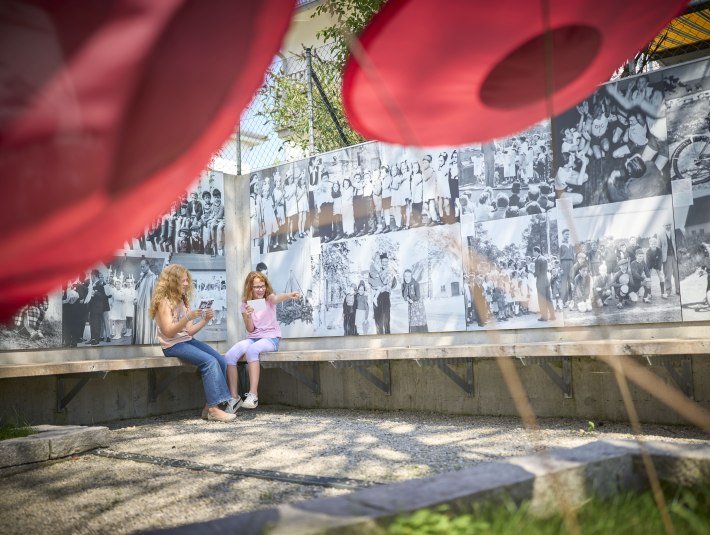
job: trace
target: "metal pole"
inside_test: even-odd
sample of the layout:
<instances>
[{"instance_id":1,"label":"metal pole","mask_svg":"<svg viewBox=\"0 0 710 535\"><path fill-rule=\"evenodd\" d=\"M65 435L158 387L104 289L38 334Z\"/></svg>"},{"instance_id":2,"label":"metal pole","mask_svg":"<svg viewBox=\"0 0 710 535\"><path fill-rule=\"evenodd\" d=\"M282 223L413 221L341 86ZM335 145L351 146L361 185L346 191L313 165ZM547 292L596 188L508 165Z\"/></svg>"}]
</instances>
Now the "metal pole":
<instances>
[{"instance_id":1,"label":"metal pole","mask_svg":"<svg viewBox=\"0 0 710 535\"><path fill-rule=\"evenodd\" d=\"M307 72L307 92L308 114L309 140L309 157L315 153L314 132L313 98L312 87L313 76L311 47L307 47L306 50Z\"/></svg>"},{"instance_id":2,"label":"metal pole","mask_svg":"<svg viewBox=\"0 0 710 535\"><path fill-rule=\"evenodd\" d=\"M237 126L235 136L236 134L236 148L237 174L240 175L242 174L242 164L241 135L240 122Z\"/></svg>"}]
</instances>

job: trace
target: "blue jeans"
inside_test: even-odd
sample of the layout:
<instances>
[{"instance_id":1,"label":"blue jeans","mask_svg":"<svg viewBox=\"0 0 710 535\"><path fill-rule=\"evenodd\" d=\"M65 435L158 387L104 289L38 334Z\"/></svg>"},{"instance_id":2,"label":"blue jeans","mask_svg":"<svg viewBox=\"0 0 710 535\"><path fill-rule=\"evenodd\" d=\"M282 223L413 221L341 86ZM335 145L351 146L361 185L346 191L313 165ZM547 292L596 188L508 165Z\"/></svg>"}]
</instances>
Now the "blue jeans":
<instances>
[{"instance_id":1,"label":"blue jeans","mask_svg":"<svg viewBox=\"0 0 710 535\"><path fill-rule=\"evenodd\" d=\"M175 357L190 364L197 366L202 378L204 390L208 406L215 406L222 402L230 400L231 396L226 383L226 361L215 349L201 341L194 339L179 343L169 348L163 350L164 356Z\"/></svg>"}]
</instances>

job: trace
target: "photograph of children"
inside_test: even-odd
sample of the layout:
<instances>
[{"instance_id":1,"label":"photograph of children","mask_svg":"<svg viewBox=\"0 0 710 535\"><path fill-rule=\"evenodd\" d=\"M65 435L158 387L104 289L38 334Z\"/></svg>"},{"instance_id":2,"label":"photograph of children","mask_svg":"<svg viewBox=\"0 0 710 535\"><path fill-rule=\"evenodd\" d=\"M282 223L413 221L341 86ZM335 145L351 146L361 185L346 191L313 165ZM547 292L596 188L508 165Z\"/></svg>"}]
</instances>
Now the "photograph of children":
<instances>
[{"instance_id":1,"label":"photograph of children","mask_svg":"<svg viewBox=\"0 0 710 535\"><path fill-rule=\"evenodd\" d=\"M671 163L671 180L689 180L693 190L710 191L710 60L704 59L663 71L667 115L669 152Z\"/></svg>"},{"instance_id":2,"label":"photograph of children","mask_svg":"<svg viewBox=\"0 0 710 535\"><path fill-rule=\"evenodd\" d=\"M7 323L0 326L0 350L40 349L47 348L59 348L62 344L62 312L63 306L61 293L54 293L35 299L15 312L12 319Z\"/></svg>"},{"instance_id":3,"label":"photograph of children","mask_svg":"<svg viewBox=\"0 0 710 535\"><path fill-rule=\"evenodd\" d=\"M710 190L694 190L693 204L689 206L675 207L674 214L676 227L669 233L664 232L663 240L667 245L668 256L674 253L677 260L677 271L668 273L678 278L681 298L683 321L710 321Z\"/></svg>"},{"instance_id":4,"label":"photograph of children","mask_svg":"<svg viewBox=\"0 0 710 535\"><path fill-rule=\"evenodd\" d=\"M380 160L378 143L368 143L363 145L348 148L322 155L315 159L309 160L309 174L312 192L309 194L309 217L312 222L312 235L319 238L323 243L373 234L378 230L376 215L376 202L381 201ZM311 193L314 201L310 201Z\"/></svg>"},{"instance_id":5,"label":"photograph of children","mask_svg":"<svg viewBox=\"0 0 710 535\"><path fill-rule=\"evenodd\" d=\"M574 206L590 206L668 194L670 190L666 121L662 74L658 72L628 78L601 86L588 98L555 119L554 124L558 134L559 146L555 147L557 167L554 171L554 186L558 197L567 197Z\"/></svg>"},{"instance_id":6,"label":"photograph of children","mask_svg":"<svg viewBox=\"0 0 710 535\"><path fill-rule=\"evenodd\" d=\"M165 252L175 254L174 261L180 262L180 255L208 255L213 257L224 255L224 207L223 203L224 181L224 173L208 170L202 173L198 182L193 188L184 192L173 202L169 211L159 216L145 229L144 233L124 244L124 250L148 253Z\"/></svg>"},{"instance_id":7,"label":"photograph of children","mask_svg":"<svg viewBox=\"0 0 710 535\"><path fill-rule=\"evenodd\" d=\"M68 282L63 289L62 301L63 313L62 334L62 345L66 347L76 347L157 343L155 325L148 312L153 290L159 274L167 263L168 253L154 253L145 256L139 251L125 251L123 255L116 257L107 264L99 264L82 276Z\"/></svg>"},{"instance_id":8,"label":"photograph of children","mask_svg":"<svg viewBox=\"0 0 710 535\"><path fill-rule=\"evenodd\" d=\"M226 271L208 270L201 271L191 270L194 292L194 298L190 305L194 309L199 308L201 303L211 303L211 307L215 313L213 319L209 321L207 325L197 333L196 338L203 341L210 342L226 340L227 336L227 296Z\"/></svg>"},{"instance_id":9,"label":"photograph of children","mask_svg":"<svg viewBox=\"0 0 710 535\"><path fill-rule=\"evenodd\" d=\"M558 298L559 290L559 251L557 233L556 211L552 210L546 214L522 216L506 221L499 220L480 222L468 221L462 227L462 234L467 246L464 256L466 308L466 322L468 330L490 329L508 329L562 326L563 320Z\"/></svg>"},{"instance_id":10,"label":"photograph of children","mask_svg":"<svg viewBox=\"0 0 710 535\"><path fill-rule=\"evenodd\" d=\"M297 233L291 236L288 229L294 226L294 217L287 218L287 213L297 211L297 192L296 183L293 175L295 166L291 163L272 168L266 169L252 173L250 180L250 208L252 252L252 261L260 255L272 252L286 251L291 243L297 238ZM287 194L288 196L288 212L287 209Z\"/></svg>"},{"instance_id":11,"label":"photograph of children","mask_svg":"<svg viewBox=\"0 0 710 535\"><path fill-rule=\"evenodd\" d=\"M491 145L477 145L464 146L459 148L460 171L459 192L459 197L458 202L461 212L461 222L466 215L473 213L474 206L474 200L481 191L485 188L487 183L486 164L487 160L492 166L493 160L493 149Z\"/></svg>"},{"instance_id":12,"label":"photograph of children","mask_svg":"<svg viewBox=\"0 0 710 535\"><path fill-rule=\"evenodd\" d=\"M574 210L572 225L560 220L560 254L562 271L560 297L565 307L565 325L585 325L681 321L677 264L676 259L684 249L683 240L673 230L673 212L671 195Z\"/></svg>"},{"instance_id":13,"label":"photograph of children","mask_svg":"<svg viewBox=\"0 0 710 535\"><path fill-rule=\"evenodd\" d=\"M461 207L459 203L459 149L442 147L423 150L382 143L380 147L382 162L378 180L381 180L382 198L381 216L377 213L384 233L426 225L427 226L454 224L460 220Z\"/></svg>"},{"instance_id":14,"label":"photograph of children","mask_svg":"<svg viewBox=\"0 0 710 535\"><path fill-rule=\"evenodd\" d=\"M492 145L486 145L480 150L474 150L472 156L462 161L462 165L474 167L480 165L481 160L492 164L482 167L486 177L482 180L477 178L472 186L467 185L460 201L465 207L464 213L473 213L476 221L478 222L545 213L556 205L552 179L550 175L551 133L549 121L543 121L523 132L511 137L494 141Z\"/></svg>"},{"instance_id":15,"label":"photograph of children","mask_svg":"<svg viewBox=\"0 0 710 535\"><path fill-rule=\"evenodd\" d=\"M462 284L461 260L458 253L461 249L458 224L439 227L415 229L405 233L373 236L325 245L320 262L323 275L323 305L326 311L325 329L336 335L355 335L418 332L442 332L466 329L463 314L464 298Z\"/></svg>"}]
</instances>

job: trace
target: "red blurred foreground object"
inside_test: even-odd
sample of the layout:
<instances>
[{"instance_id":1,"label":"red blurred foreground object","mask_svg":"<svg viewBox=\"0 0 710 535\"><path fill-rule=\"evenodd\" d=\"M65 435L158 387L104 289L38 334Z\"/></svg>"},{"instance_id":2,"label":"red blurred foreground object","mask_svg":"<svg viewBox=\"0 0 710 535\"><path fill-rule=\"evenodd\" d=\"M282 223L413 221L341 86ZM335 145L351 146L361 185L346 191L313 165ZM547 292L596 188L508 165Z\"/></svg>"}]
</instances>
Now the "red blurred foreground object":
<instances>
[{"instance_id":1,"label":"red blurred foreground object","mask_svg":"<svg viewBox=\"0 0 710 535\"><path fill-rule=\"evenodd\" d=\"M15 310L34 297L56 289L69 278L111 255L125 240L137 234L195 179L230 133L259 85L289 26L294 0L66 0L62 1L0 2L0 168L5 206L0 213L0 320L7 320Z\"/></svg>"},{"instance_id":2,"label":"red blurred foreground object","mask_svg":"<svg viewBox=\"0 0 710 535\"><path fill-rule=\"evenodd\" d=\"M344 105L350 124L366 138L407 145L454 145L485 141L519 131L552 114L558 114L582 100L656 35L687 4L687 0L497 0L389 0L360 36L364 57L355 46L345 68L343 86ZM552 71L552 77L546 75L546 60Z\"/></svg>"}]
</instances>

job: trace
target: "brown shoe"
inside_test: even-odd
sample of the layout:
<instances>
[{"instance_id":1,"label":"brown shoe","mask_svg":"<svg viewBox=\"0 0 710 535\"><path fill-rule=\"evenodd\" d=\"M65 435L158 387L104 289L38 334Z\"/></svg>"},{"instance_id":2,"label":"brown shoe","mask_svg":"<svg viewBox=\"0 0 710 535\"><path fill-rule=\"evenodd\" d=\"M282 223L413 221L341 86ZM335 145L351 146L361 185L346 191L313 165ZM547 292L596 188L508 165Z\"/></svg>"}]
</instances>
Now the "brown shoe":
<instances>
[{"instance_id":1,"label":"brown shoe","mask_svg":"<svg viewBox=\"0 0 710 535\"><path fill-rule=\"evenodd\" d=\"M236 418L236 414L229 414L215 407L212 407L212 411L208 410L207 419L209 421L216 421L226 423L233 422Z\"/></svg>"}]
</instances>

